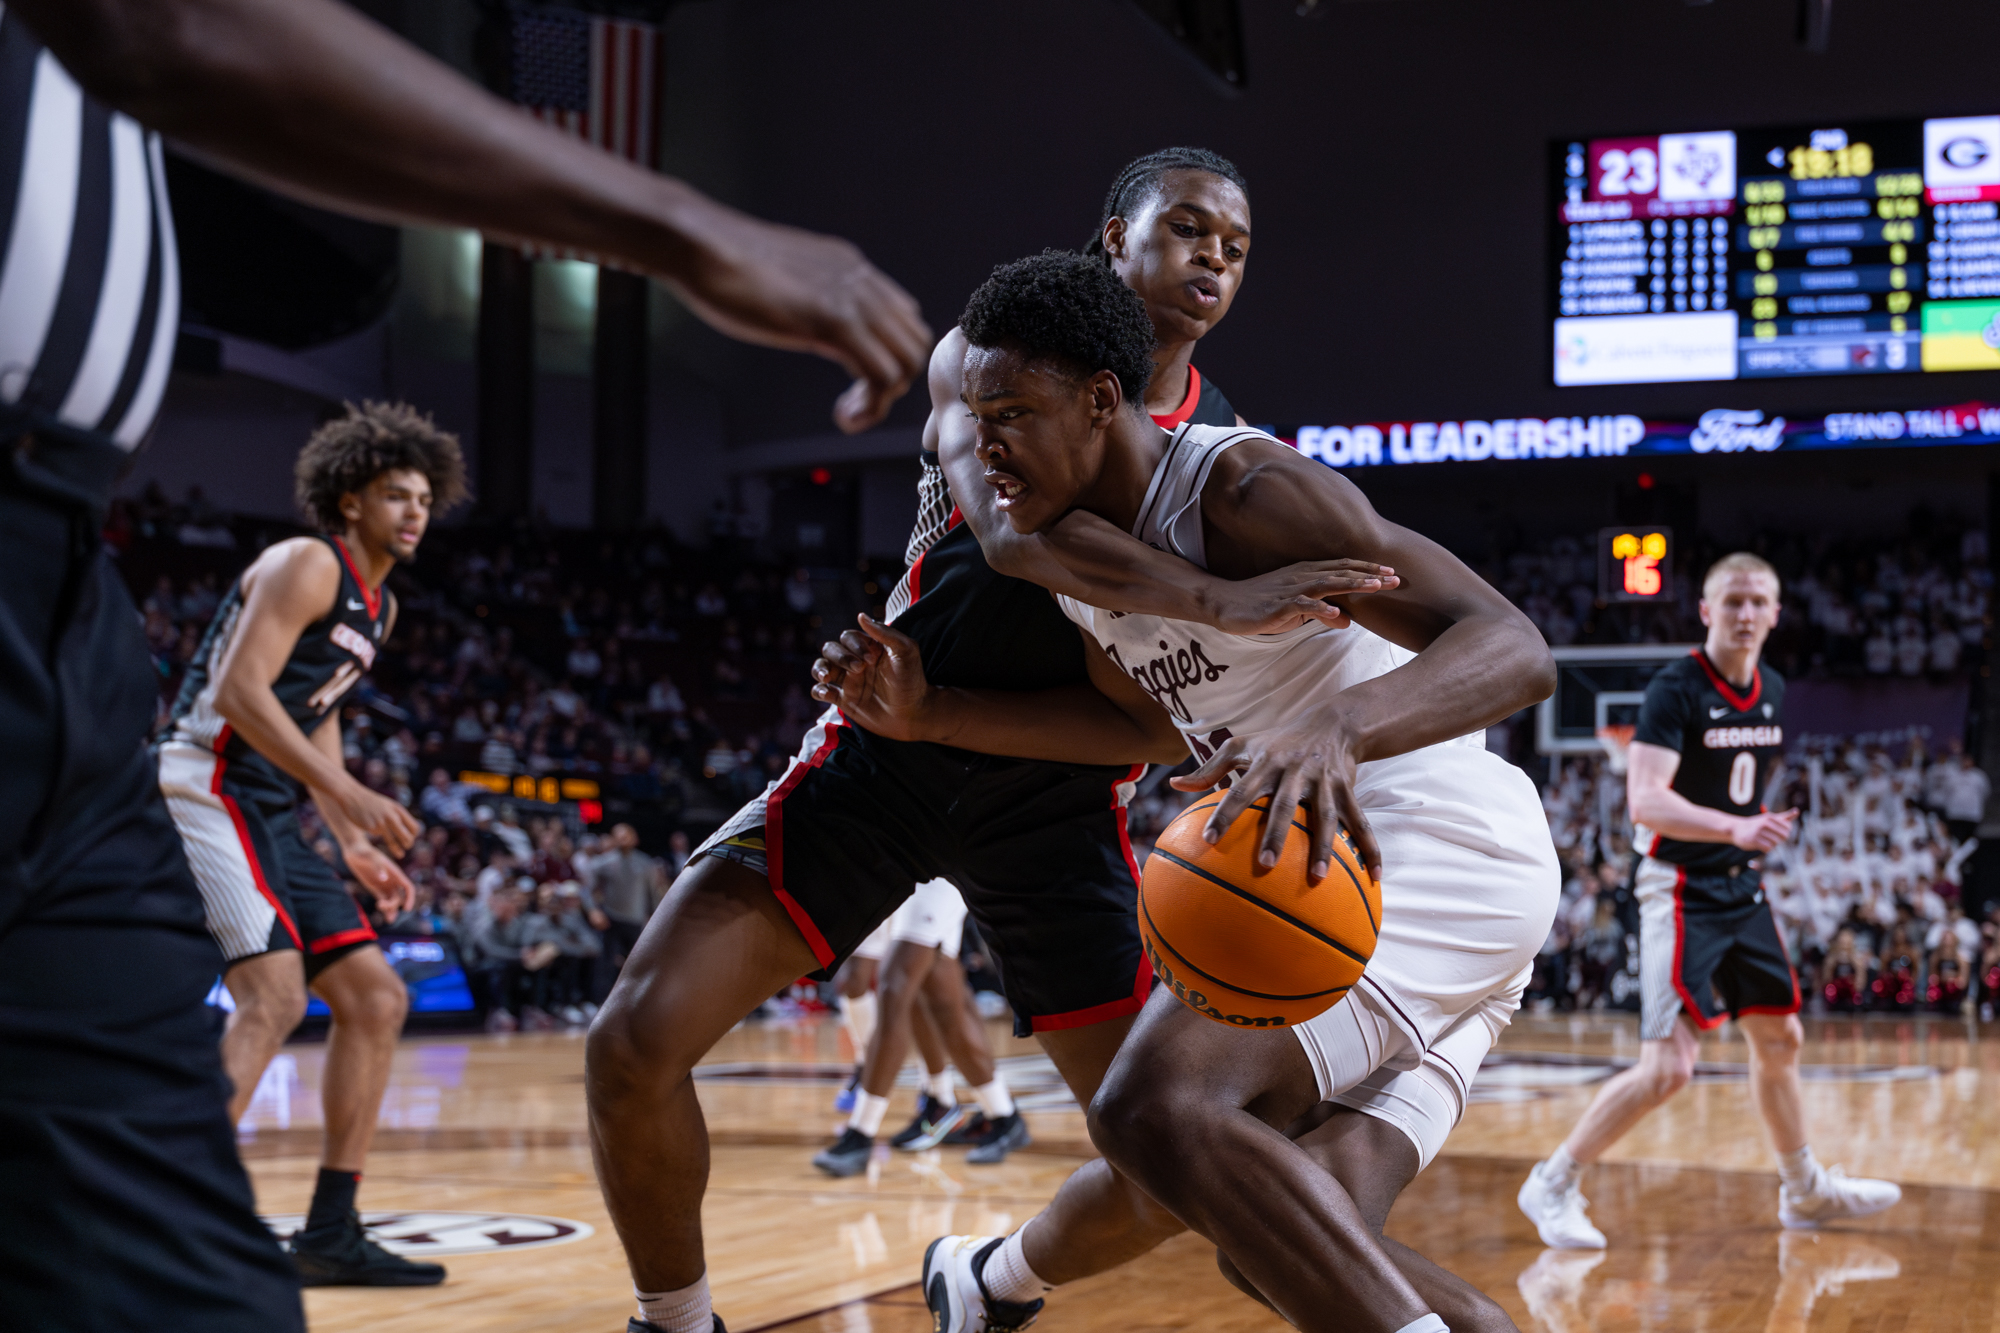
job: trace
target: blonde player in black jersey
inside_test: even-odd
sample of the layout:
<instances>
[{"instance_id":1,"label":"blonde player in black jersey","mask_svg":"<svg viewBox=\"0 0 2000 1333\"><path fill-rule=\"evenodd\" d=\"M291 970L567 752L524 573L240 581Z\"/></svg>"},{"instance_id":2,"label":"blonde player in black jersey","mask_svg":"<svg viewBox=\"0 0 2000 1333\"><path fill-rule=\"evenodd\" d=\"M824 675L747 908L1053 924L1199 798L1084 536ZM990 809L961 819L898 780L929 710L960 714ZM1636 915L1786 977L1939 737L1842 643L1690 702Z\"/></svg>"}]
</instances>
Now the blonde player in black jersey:
<instances>
[{"instance_id":1,"label":"blonde player in black jersey","mask_svg":"<svg viewBox=\"0 0 2000 1333\"><path fill-rule=\"evenodd\" d=\"M349 869L393 916L410 902L413 887L374 839L400 855L422 830L407 809L361 785L344 768L338 708L366 672L394 622L394 601L382 584L396 562L413 558L435 505L450 506L464 491L458 443L408 407L370 403L319 429L301 452L296 469L298 501L323 534L275 543L230 588L195 658L160 752L160 784L203 896L210 931L224 950L226 984L237 1006L222 1040L232 1122L242 1116L267 1064L304 1015L308 987L326 1001L333 1015L322 1092L325 1132L322 1164L307 1222L291 1245L305 1285L426 1285L443 1281L442 1266L404 1261L364 1238L353 1202L409 1001L405 985L375 944L375 933L340 880L303 840L296 817L302 787L335 837Z\"/></svg>"},{"instance_id":2,"label":"blonde player in black jersey","mask_svg":"<svg viewBox=\"0 0 2000 1333\"><path fill-rule=\"evenodd\" d=\"M1657 673L1648 687L1630 752L1626 792L1640 858L1635 880L1641 915L1642 1044L1639 1064L1606 1082L1557 1152L1534 1168L1519 1192L1519 1204L1547 1246L1602 1250L1606 1238L1588 1219L1579 1181L1585 1168L1690 1081L1702 1032L1734 1015L1748 1040L1753 1097L1780 1165L1779 1217L1786 1227L1807 1227L1887 1209L1901 1197L1893 1182L1846 1177L1839 1167L1820 1167L1808 1146L1799 1067L1802 1039L1797 982L1761 883L1761 857L1791 838L1797 811L1769 812L1760 803L1765 784L1782 751L1783 679L1758 660L1779 613L1780 580L1770 564L1746 552L1720 559L1706 574L1699 611L1708 633L1702 649Z\"/></svg>"}]
</instances>

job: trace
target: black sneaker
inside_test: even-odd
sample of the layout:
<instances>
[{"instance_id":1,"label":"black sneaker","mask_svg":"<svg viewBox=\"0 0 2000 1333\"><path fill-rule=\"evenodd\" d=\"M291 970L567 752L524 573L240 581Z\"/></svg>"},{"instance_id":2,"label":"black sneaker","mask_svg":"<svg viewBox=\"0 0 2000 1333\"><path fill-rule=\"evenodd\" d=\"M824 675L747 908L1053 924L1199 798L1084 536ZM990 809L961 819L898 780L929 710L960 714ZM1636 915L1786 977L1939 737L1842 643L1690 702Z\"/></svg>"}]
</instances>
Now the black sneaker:
<instances>
[{"instance_id":1,"label":"black sneaker","mask_svg":"<svg viewBox=\"0 0 2000 1333\"><path fill-rule=\"evenodd\" d=\"M638 1317L628 1318L627 1333L665 1333L659 1326ZM712 1333L727 1333L723 1321L719 1315L713 1315Z\"/></svg>"},{"instance_id":2,"label":"black sneaker","mask_svg":"<svg viewBox=\"0 0 2000 1333\"><path fill-rule=\"evenodd\" d=\"M990 1127L991 1123L982 1111L974 1109L959 1124L946 1135L943 1141L944 1146L977 1146L987 1141L991 1134Z\"/></svg>"},{"instance_id":3,"label":"black sneaker","mask_svg":"<svg viewBox=\"0 0 2000 1333\"><path fill-rule=\"evenodd\" d=\"M872 1136L863 1134L851 1125L846 1127L835 1144L815 1155L811 1161L814 1166L831 1176L844 1178L862 1174L866 1169L875 1144Z\"/></svg>"},{"instance_id":4,"label":"black sneaker","mask_svg":"<svg viewBox=\"0 0 2000 1333\"><path fill-rule=\"evenodd\" d=\"M909 1125L892 1137L890 1146L907 1151L920 1151L932 1148L947 1140L950 1133L966 1116L966 1108L960 1104L947 1105L924 1092L916 1114Z\"/></svg>"},{"instance_id":5,"label":"black sneaker","mask_svg":"<svg viewBox=\"0 0 2000 1333\"><path fill-rule=\"evenodd\" d=\"M299 1231L292 1236L288 1246L303 1286L368 1286L391 1287L436 1285L444 1282L447 1272L441 1264L413 1262L395 1255L367 1237L356 1212L351 1209L334 1224Z\"/></svg>"},{"instance_id":6,"label":"black sneaker","mask_svg":"<svg viewBox=\"0 0 2000 1333\"><path fill-rule=\"evenodd\" d=\"M1025 1146L1031 1142L1029 1133L1021 1114L1017 1111L989 1122L989 1136L986 1141L972 1148L966 1159L969 1164L999 1164L1012 1150Z\"/></svg>"},{"instance_id":7,"label":"black sneaker","mask_svg":"<svg viewBox=\"0 0 2000 1333\"><path fill-rule=\"evenodd\" d=\"M989 1294L982 1276L985 1261L1004 1242L1002 1237L955 1235L935 1239L925 1251L921 1280L926 1302L933 1316L933 1333L1020 1333L1034 1323L1044 1304L1042 1299L1021 1303L999 1301Z\"/></svg>"}]
</instances>

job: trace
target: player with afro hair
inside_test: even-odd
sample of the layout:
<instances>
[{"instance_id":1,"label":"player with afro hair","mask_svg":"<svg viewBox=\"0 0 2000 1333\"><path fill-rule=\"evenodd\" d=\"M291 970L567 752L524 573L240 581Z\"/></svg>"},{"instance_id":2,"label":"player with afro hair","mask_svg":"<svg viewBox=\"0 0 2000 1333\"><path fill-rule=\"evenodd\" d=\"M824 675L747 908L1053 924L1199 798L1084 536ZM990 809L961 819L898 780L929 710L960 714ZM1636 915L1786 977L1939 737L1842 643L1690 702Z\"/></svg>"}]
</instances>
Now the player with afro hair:
<instances>
[{"instance_id":1,"label":"player with afro hair","mask_svg":"<svg viewBox=\"0 0 2000 1333\"><path fill-rule=\"evenodd\" d=\"M1102 262L1081 254L1053 249L1001 266L972 295L959 323L969 345L982 348L1013 347L1032 350L1060 364L1075 381L1108 369L1118 378L1127 406L1142 411L1153 368L1154 329L1141 299Z\"/></svg>"}]
</instances>

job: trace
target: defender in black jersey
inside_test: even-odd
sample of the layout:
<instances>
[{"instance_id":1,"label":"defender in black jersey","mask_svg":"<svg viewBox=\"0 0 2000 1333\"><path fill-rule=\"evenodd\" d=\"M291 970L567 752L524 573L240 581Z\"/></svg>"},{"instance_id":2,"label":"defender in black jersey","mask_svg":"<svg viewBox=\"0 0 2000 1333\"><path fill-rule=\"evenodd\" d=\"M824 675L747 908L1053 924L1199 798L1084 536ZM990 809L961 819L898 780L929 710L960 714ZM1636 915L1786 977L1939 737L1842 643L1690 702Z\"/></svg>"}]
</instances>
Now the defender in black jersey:
<instances>
[{"instance_id":1,"label":"defender in black jersey","mask_svg":"<svg viewBox=\"0 0 2000 1333\"><path fill-rule=\"evenodd\" d=\"M405 1262L364 1238L353 1201L408 1002L407 989L379 950L367 918L331 867L308 847L298 825L298 801L307 793L340 846L347 867L393 917L414 892L395 862L375 847L377 837L400 855L422 829L406 809L360 785L343 767L338 708L370 669L395 620L395 600L382 584L396 561L413 558L435 503L450 505L464 492L457 441L408 408L369 403L319 429L301 452L297 468L299 502L323 532L272 545L232 585L196 655L159 751L160 785L199 884L211 929L227 960L224 980L236 1004L223 1040L224 1063L234 1085L229 1114L239 1120L270 1059L303 1015L308 987L325 999L334 1016L323 1084L325 1148L312 1208L290 1248L306 1285L425 1285L443 1281L442 1266Z\"/></svg>"},{"instance_id":2,"label":"defender in black jersey","mask_svg":"<svg viewBox=\"0 0 2000 1333\"><path fill-rule=\"evenodd\" d=\"M1855 1178L1814 1163L1806 1138L1798 1066L1801 1037L1798 984L1761 883L1761 856L1791 838L1797 811L1768 812L1761 798L1783 748L1783 679L1758 660L1779 612L1779 583L1774 569L1758 557L1740 552L1718 561L1705 578L1700 612L1709 632L1701 649L1658 672L1648 686L1630 751L1626 781L1636 849L1635 888L1640 910L1641 1056L1639 1064L1606 1082L1557 1153L1535 1167L1519 1192L1519 1204L1550 1247L1603 1249L1606 1238L1587 1218L1579 1186L1582 1171L1650 1112L1684 1086L1693 1073L1700 1032L1735 1017L1749 1042L1754 1095L1781 1168L1780 1221L1792 1228L1880 1211L1901 1197L1893 1183Z\"/></svg>"}]
</instances>

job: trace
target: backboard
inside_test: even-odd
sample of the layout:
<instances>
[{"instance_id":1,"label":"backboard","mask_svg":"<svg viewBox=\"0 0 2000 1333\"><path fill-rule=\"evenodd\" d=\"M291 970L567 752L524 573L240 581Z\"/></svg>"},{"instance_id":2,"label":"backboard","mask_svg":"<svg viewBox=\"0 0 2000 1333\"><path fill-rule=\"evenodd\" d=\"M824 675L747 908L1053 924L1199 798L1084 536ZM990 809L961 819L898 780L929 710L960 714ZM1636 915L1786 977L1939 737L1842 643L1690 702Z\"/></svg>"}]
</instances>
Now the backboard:
<instances>
[{"instance_id":1,"label":"backboard","mask_svg":"<svg viewBox=\"0 0 2000 1333\"><path fill-rule=\"evenodd\" d=\"M1601 753L1613 750L1601 737L1606 730L1635 724L1646 686L1656 671L1696 650L1694 644L1650 645L1578 645L1551 649L1559 672L1554 693L1536 707L1536 743L1539 753L1555 755Z\"/></svg>"}]
</instances>

